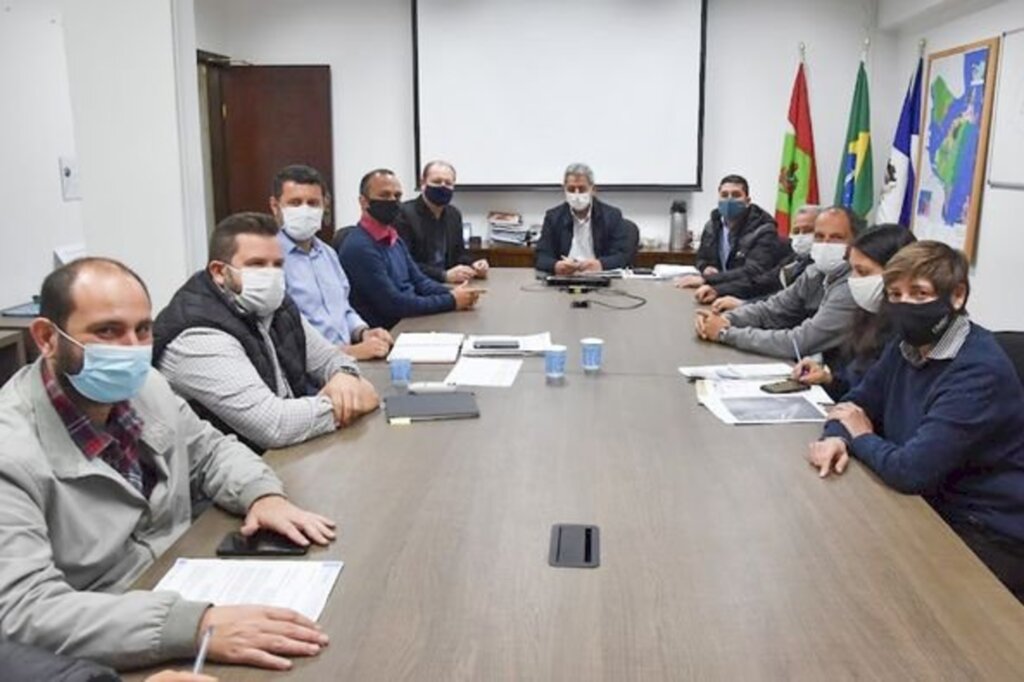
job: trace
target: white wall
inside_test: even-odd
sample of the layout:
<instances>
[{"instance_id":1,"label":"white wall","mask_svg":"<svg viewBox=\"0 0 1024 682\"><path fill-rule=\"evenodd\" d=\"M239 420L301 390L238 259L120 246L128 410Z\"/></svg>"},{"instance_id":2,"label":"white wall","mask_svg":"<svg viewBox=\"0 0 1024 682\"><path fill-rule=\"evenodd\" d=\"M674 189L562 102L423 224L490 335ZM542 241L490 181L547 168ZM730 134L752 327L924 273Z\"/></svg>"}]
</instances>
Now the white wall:
<instances>
[{"instance_id":1,"label":"white wall","mask_svg":"<svg viewBox=\"0 0 1024 682\"><path fill-rule=\"evenodd\" d=\"M974 268L972 272L972 293L969 308L977 321L990 328L1024 330L1024 306L1017 295L1021 288L1021 267L1024 262L1024 230L1021 225L1021 217L1024 213L1024 191L986 187L983 195ZM1024 3L1017 0L1006 0L978 11L967 11L949 22L936 26L926 14L899 30L896 53L899 64L912 62L917 54L918 44L922 38L927 39L927 52L931 53L998 35L1005 31L1024 27ZM973 7L973 3L964 3L967 10Z\"/></svg>"},{"instance_id":2,"label":"white wall","mask_svg":"<svg viewBox=\"0 0 1024 682\"><path fill-rule=\"evenodd\" d=\"M87 3L74 0L59 0L63 15L75 136L82 177L84 230L89 254L116 257L136 269L149 286L156 310L164 305L190 271L186 250L184 203L176 92L175 55L171 0L93 0Z\"/></svg>"},{"instance_id":3,"label":"white wall","mask_svg":"<svg viewBox=\"0 0 1024 682\"><path fill-rule=\"evenodd\" d=\"M75 156L75 145L62 24L57 3L53 1L7 0L0 8L0 92L4 93L0 116L0 203L4 208L0 231L0 308L25 302L38 292L41 281L52 268L52 250L58 246L84 240L80 202L62 200L58 156Z\"/></svg>"},{"instance_id":4,"label":"white wall","mask_svg":"<svg viewBox=\"0 0 1024 682\"><path fill-rule=\"evenodd\" d=\"M739 172L750 179L754 200L773 212L784 128L801 39L808 45L808 75L823 201L831 203L859 57L865 36L873 38L868 68L873 95L906 78L892 69L892 39L875 31L877 0L776 0L757 4L746 0L709 0L704 143L704 191L691 195L691 222L702 222L715 204L717 179L728 172ZM305 0L301 4L262 0L195 0L198 47L258 64L325 63L332 67L335 179L340 224L358 217L356 190L360 175L374 166L393 167L411 196L414 182L411 16L410 0L378 0L372 3L355 0ZM530 224L541 220L544 210L561 200L557 192L459 193L457 203L479 233L488 209L519 210ZM641 227L645 238L667 239L671 193L609 193L605 198L623 208ZM901 101L889 102L875 97L872 103L875 138L875 179L879 179ZM551 182L560 182L562 168L551 168ZM595 168L599 185L602 168Z\"/></svg>"}]
</instances>

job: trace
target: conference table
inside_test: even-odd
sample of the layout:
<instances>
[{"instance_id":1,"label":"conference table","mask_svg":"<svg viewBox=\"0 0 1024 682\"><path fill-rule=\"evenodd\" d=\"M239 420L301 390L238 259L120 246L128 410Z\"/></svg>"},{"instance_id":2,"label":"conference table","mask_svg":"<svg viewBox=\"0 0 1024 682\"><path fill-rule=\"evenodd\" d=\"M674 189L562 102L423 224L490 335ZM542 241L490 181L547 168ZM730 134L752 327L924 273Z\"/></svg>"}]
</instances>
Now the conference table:
<instances>
[{"instance_id":1,"label":"conference table","mask_svg":"<svg viewBox=\"0 0 1024 682\"><path fill-rule=\"evenodd\" d=\"M320 620L332 643L316 659L298 659L284 680L649 680L1024 679L1024 609L921 498L893 493L856 461L843 476L821 480L803 457L821 425L728 426L696 403L695 390L677 371L678 366L764 360L694 338L692 296L660 281L616 281L611 292L575 294L538 287L531 271L496 269L476 310L406 320L395 330L522 334L547 331L569 348L568 374L562 386L546 383L542 358L527 358L512 388L476 389L481 418L397 426L377 412L334 434L266 455L296 503L335 518L340 526L340 538L329 547L312 550L309 559L343 559L345 567ZM595 524L601 529L601 565L593 569L554 568L547 564L551 526L557 523ZM208 557L237 520L213 508L138 581L139 588L152 587L177 557ZM579 339L588 335L605 339L604 371L588 376L580 370ZM264 680L282 674L211 664L207 670L225 680ZM385 364L365 363L365 371L384 395L391 393ZM620 306L640 302L622 292L645 299L638 309L570 308L570 301L584 299ZM414 366L414 379L441 379L449 369Z\"/></svg>"}]
</instances>

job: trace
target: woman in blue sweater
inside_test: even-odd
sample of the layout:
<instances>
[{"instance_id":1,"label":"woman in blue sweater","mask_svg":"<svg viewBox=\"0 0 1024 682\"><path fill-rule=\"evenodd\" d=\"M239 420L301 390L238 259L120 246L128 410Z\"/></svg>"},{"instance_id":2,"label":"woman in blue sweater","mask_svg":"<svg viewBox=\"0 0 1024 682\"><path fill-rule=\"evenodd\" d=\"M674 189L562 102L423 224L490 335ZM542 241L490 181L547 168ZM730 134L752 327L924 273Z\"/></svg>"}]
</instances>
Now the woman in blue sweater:
<instances>
[{"instance_id":1,"label":"woman in blue sweater","mask_svg":"<svg viewBox=\"0 0 1024 682\"><path fill-rule=\"evenodd\" d=\"M1024 602L1024 389L1011 363L990 332L970 322L964 309L969 293L968 262L962 253L938 242L924 241L909 245L892 258L883 273L887 300L885 310L896 336L862 380L830 414L822 439L810 446L807 458L823 478L834 472L841 475L853 456L871 469L887 484L902 493L922 495L1015 595Z\"/></svg>"}]
</instances>

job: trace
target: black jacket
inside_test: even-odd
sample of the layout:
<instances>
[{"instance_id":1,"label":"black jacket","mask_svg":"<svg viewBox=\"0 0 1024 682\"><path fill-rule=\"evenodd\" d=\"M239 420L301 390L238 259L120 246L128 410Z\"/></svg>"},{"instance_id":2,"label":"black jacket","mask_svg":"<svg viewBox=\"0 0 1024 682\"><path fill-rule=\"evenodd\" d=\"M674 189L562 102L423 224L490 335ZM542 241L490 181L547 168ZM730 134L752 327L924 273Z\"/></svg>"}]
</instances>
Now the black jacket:
<instances>
[{"instance_id":1,"label":"black jacket","mask_svg":"<svg viewBox=\"0 0 1024 682\"><path fill-rule=\"evenodd\" d=\"M751 204L738 228L731 229L729 234L730 246L728 259L724 268L720 262L719 243L723 233L721 216L717 208L712 211L711 218L705 225L696 257L696 267L702 272L708 265L716 268L721 272L704 277L706 283L716 287L720 284L739 277L752 277L770 270L792 252L788 242L779 237L776 224L772 216L755 204Z\"/></svg>"},{"instance_id":2,"label":"black jacket","mask_svg":"<svg viewBox=\"0 0 1024 682\"><path fill-rule=\"evenodd\" d=\"M163 355L170 343L186 330L199 327L216 329L232 336L239 342L261 378L272 391L277 391L277 378L272 359L257 325L256 316L242 313L227 298L205 269L193 275L175 294L169 304L157 317L153 326L153 365L158 368ZM282 372L296 397L308 395L310 391L306 371L306 341L299 310L288 296L274 315L269 331ZM194 411L224 433L237 435L241 441L258 453L264 450L232 429L201 403L189 401Z\"/></svg>"},{"instance_id":3,"label":"black jacket","mask_svg":"<svg viewBox=\"0 0 1024 682\"><path fill-rule=\"evenodd\" d=\"M628 237L621 210L594 198L592 202L591 227L595 254L605 270L626 267L630 261ZM553 273L555 263L570 252L573 236L573 220L570 207L565 202L546 212L541 235L536 245L535 269Z\"/></svg>"},{"instance_id":4,"label":"black jacket","mask_svg":"<svg viewBox=\"0 0 1024 682\"><path fill-rule=\"evenodd\" d=\"M463 235L463 218L459 209L451 205L446 206L437 220L424 200L421 196L402 203L400 215L395 225L396 229L408 248L415 262L426 275L439 282L445 282L446 271L457 265L469 265L474 261L465 250Z\"/></svg>"},{"instance_id":5,"label":"black jacket","mask_svg":"<svg viewBox=\"0 0 1024 682\"><path fill-rule=\"evenodd\" d=\"M752 275L748 273L713 285L718 296L733 296L743 299L758 299L766 297L792 284L803 272L811 261L810 256L800 256L792 252L788 257L769 270L757 273Z\"/></svg>"}]
</instances>

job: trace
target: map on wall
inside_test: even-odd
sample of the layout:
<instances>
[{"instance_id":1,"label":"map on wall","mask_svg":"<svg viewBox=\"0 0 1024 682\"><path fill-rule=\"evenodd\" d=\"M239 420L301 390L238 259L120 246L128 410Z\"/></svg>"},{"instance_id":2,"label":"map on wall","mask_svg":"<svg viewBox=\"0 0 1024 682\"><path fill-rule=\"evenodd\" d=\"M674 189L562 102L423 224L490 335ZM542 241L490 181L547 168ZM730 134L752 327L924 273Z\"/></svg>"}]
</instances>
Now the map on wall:
<instances>
[{"instance_id":1,"label":"map on wall","mask_svg":"<svg viewBox=\"0 0 1024 682\"><path fill-rule=\"evenodd\" d=\"M938 240L965 251L972 259L980 211L998 47L998 39L992 39L930 55L925 86L922 131L918 160L919 178L914 204L912 228L917 238Z\"/></svg>"}]
</instances>

